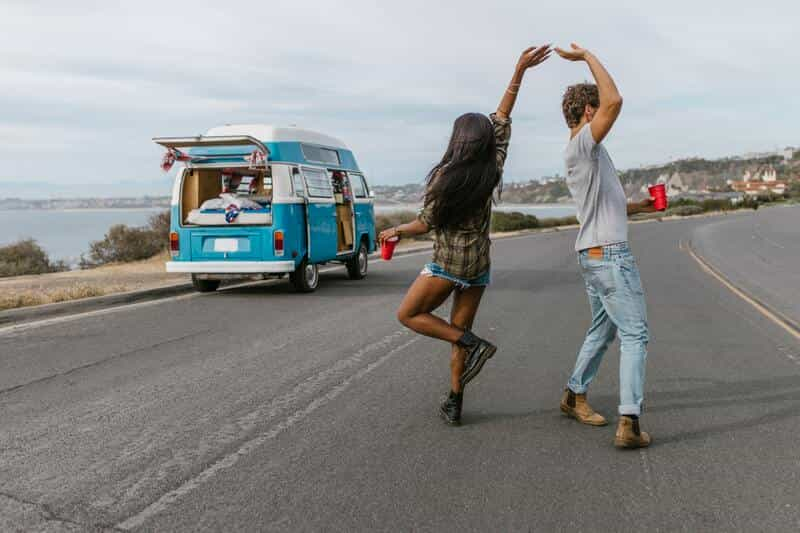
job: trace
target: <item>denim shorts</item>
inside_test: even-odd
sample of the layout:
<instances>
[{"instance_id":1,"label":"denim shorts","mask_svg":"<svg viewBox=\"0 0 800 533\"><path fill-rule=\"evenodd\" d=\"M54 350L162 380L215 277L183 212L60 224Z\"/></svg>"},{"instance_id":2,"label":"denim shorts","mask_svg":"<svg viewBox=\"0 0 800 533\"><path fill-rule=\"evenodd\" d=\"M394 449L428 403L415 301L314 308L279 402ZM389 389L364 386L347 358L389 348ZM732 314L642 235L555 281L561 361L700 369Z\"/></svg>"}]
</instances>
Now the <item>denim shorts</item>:
<instances>
[{"instance_id":1,"label":"denim shorts","mask_svg":"<svg viewBox=\"0 0 800 533\"><path fill-rule=\"evenodd\" d=\"M435 263L429 263L425 265L420 274L432 277L436 277L447 280L455 284L458 289L463 290L473 287L484 287L489 285L491 276L489 270L475 278L468 280L453 275L447 272L439 265Z\"/></svg>"}]
</instances>

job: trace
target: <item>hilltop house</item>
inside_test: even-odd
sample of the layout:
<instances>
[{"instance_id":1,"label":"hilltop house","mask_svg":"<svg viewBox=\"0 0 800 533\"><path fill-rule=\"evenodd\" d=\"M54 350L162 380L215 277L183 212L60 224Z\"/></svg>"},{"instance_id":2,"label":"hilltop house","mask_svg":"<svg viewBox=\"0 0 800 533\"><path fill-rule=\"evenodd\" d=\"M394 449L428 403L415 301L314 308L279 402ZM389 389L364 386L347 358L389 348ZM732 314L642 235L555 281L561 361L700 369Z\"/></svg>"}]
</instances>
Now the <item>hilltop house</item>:
<instances>
[{"instance_id":1,"label":"hilltop house","mask_svg":"<svg viewBox=\"0 0 800 533\"><path fill-rule=\"evenodd\" d=\"M782 180L778 180L776 169L771 165L767 165L759 168L754 172L746 171L743 176L741 181L731 180L727 182L734 191L741 192L748 195L755 196L772 193L777 194L784 194L788 187L788 183Z\"/></svg>"}]
</instances>

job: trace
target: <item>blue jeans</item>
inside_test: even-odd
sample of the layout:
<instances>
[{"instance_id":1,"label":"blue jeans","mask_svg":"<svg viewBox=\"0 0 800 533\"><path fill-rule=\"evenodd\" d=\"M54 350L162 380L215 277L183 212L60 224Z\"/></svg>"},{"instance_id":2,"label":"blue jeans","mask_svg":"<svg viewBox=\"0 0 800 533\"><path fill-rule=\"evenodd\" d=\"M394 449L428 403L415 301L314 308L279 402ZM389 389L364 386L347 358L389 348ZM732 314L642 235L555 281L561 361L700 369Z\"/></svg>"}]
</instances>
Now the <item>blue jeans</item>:
<instances>
[{"instance_id":1,"label":"blue jeans","mask_svg":"<svg viewBox=\"0 0 800 533\"><path fill-rule=\"evenodd\" d=\"M580 251L578 257L592 313L592 322L577 358L576 364L568 383L569 389L576 393L584 393L595 376L608 346L615 336L619 336L621 348L620 371L620 396L619 415L639 415L641 411L647 353L646 348L649 338L645 300L637 264L626 242L604 246L602 257L590 257L587 250Z\"/></svg>"}]
</instances>

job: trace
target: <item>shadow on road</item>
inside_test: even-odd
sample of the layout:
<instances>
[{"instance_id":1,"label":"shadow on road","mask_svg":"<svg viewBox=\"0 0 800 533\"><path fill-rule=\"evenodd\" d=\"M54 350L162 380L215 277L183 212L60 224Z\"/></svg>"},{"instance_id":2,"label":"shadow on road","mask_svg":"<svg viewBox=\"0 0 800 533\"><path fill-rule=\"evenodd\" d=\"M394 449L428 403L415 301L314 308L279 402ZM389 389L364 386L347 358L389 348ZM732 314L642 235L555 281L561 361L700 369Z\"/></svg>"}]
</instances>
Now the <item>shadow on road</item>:
<instances>
[{"instance_id":1,"label":"shadow on road","mask_svg":"<svg viewBox=\"0 0 800 533\"><path fill-rule=\"evenodd\" d=\"M732 382L695 378L681 378L654 382L653 386L658 387L668 383L678 383L683 385L680 389L652 392L648 394L649 403L644 413L671 413L694 409L716 409L718 414L735 419L726 422L683 431L670 432L668 427L649 427L656 434L651 448L728 433L775 423L800 416L800 375ZM527 422L530 429L546 429L558 418L562 418L558 409L556 397L551 408L504 414L487 412L464 415L464 423L472 425L503 421ZM615 413L616 395L594 395L592 401L604 414ZM750 414L757 405L759 414L755 417ZM575 424L576 429L586 427ZM687 389L688 382L694 384Z\"/></svg>"}]
</instances>

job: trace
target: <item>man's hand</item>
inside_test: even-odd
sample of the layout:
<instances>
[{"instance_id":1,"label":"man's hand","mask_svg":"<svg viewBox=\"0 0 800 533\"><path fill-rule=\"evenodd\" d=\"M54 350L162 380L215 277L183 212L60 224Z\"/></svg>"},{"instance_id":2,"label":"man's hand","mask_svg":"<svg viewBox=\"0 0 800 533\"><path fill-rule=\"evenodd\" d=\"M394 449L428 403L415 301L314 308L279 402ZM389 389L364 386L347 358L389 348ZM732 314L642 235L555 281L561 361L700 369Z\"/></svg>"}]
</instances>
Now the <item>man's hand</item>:
<instances>
[{"instance_id":1,"label":"man's hand","mask_svg":"<svg viewBox=\"0 0 800 533\"><path fill-rule=\"evenodd\" d=\"M555 52L561 57L567 60L572 61L585 61L586 57L589 52L575 43L571 43L571 50L566 50L556 47Z\"/></svg>"},{"instance_id":2,"label":"man's hand","mask_svg":"<svg viewBox=\"0 0 800 533\"><path fill-rule=\"evenodd\" d=\"M654 198L650 197L644 199L640 204L642 212L655 212L659 211L655 208L654 202Z\"/></svg>"},{"instance_id":3,"label":"man's hand","mask_svg":"<svg viewBox=\"0 0 800 533\"><path fill-rule=\"evenodd\" d=\"M523 72L528 69L538 65L548 59L552 51L550 44L537 47L531 47L524 50L519 59L516 68L518 72Z\"/></svg>"},{"instance_id":4,"label":"man's hand","mask_svg":"<svg viewBox=\"0 0 800 533\"><path fill-rule=\"evenodd\" d=\"M640 202L636 202L627 204L627 214L630 215L647 212L656 212L653 198L648 197Z\"/></svg>"}]
</instances>

